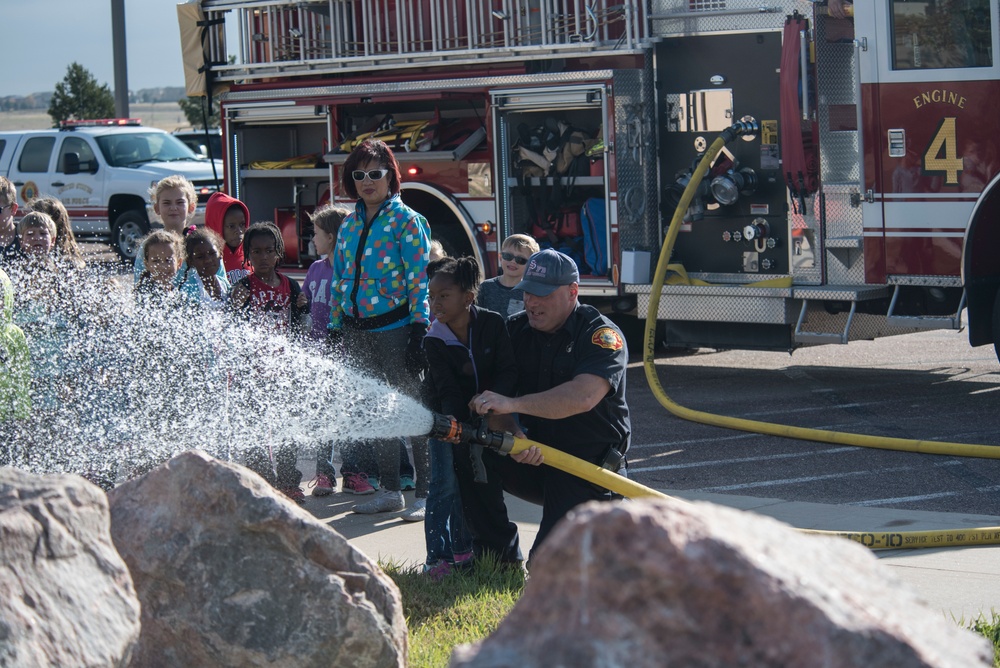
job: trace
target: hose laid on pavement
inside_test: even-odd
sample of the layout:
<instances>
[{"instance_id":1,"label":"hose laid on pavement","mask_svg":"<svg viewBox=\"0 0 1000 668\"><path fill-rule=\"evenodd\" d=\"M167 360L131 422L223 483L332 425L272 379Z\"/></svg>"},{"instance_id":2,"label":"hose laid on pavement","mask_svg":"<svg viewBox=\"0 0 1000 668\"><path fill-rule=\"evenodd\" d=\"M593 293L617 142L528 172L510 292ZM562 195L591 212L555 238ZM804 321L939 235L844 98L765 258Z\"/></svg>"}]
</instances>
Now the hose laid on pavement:
<instances>
[{"instance_id":1,"label":"hose laid on pavement","mask_svg":"<svg viewBox=\"0 0 1000 668\"><path fill-rule=\"evenodd\" d=\"M849 532L797 529L800 533L841 537L857 542L871 549L908 549L1000 544L1000 527L982 527L977 528L931 531L917 531L895 532L889 531L867 532ZM631 499L642 498L677 499L654 489L650 488L591 463L575 457L553 447L528 439L515 437L508 453L515 454L534 446L538 447L543 456L545 464L571 474Z\"/></svg>"},{"instance_id":2,"label":"hose laid on pavement","mask_svg":"<svg viewBox=\"0 0 1000 668\"><path fill-rule=\"evenodd\" d=\"M655 342L659 304L672 251L684 216L700 183L717 155L725 145L740 135L755 132L755 125L741 122L727 129L710 145L691 177L678 203L664 239L652 283L644 336L644 370L650 389L660 404L677 417L706 425L795 439L900 451L956 456L1000 459L1000 447L995 446L883 437L806 428L712 414L683 407L668 396L660 383L655 364ZM875 536L884 536L887 543L901 542L906 544L887 544L883 547L938 547L960 545L1000 544L1000 526L987 528L924 532L867 533L853 532L822 532L827 534L843 536L860 542L871 541L874 548Z\"/></svg>"},{"instance_id":3,"label":"hose laid on pavement","mask_svg":"<svg viewBox=\"0 0 1000 668\"><path fill-rule=\"evenodd\" d=\"M979 527L972 529L950 529L938 531L824 531L817 529L795 529L801 533L823 536L836 536L853 541L873 550L888 550L977 545L1000 545L1000 527ZM515 437L509 453L516 454L534 446L542 452L543 463L631 499L645 498L682 500L641 484L537 441Z\"/></svg>"}]
</instances>

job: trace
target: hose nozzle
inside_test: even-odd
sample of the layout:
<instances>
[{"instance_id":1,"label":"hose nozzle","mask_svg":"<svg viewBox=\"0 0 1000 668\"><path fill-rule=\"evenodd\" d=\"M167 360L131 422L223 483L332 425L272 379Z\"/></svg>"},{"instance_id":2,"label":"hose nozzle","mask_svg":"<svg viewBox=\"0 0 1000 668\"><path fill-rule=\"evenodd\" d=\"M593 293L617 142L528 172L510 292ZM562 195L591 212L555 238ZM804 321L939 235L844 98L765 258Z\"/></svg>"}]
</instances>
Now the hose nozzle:
<instances>
[{"instance_id":1,"label":"hose nozzle","mask_svg":"<svg viewBox=\"0 0 1000 668\"><path fill-rule=\"evenodd\" d=\"M469 443L481 445L498 451L504 454L509 454L514 444L513 435L505 432L489 430L484 419L477 425L467 424L445 415L434 413L432 430L426 435L444 440L457 440L462 443Z\"/></svg>"}]
</instances>

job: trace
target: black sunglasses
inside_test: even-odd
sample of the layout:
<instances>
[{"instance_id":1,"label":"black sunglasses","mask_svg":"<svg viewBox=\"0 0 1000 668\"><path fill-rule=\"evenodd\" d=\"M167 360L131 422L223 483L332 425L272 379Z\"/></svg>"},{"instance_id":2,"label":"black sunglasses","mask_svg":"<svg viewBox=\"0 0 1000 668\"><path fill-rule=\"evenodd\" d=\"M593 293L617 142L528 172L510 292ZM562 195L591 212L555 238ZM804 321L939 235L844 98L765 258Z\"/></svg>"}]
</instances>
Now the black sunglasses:
<instances>
[{"instance_id":1,"label":"black sunglasses","mask_svg":"<svg viewBox=\"0 0 1000 668\"><path fill-rule=\"evenodd\" d=\"M375 169L370 171L358 170L352 171L352 176L354 180L359 182L364 180L367 176L370 180L375 181L382 179L389 171L388 169Z\"/></svg>"},{"instance_id":2,"label":"black sunglasses","mask_svg":"<svg viewBox=\"0 0 1000 668\"><path fill-rule=\"evenodd\" d=\"M528 259L508 252L501 252L501 258L505 261L513 261L517 264L522 266L527 264Z\"/></svg>"}]
</instances>

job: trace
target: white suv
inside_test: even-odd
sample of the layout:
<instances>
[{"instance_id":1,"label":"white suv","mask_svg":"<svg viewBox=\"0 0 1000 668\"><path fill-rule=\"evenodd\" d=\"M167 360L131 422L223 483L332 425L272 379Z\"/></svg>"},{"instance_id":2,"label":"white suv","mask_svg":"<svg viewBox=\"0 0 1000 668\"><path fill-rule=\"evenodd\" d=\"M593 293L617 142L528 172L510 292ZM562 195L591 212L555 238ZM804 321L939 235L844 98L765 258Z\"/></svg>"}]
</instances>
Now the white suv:
<instances>
[{"instance_id":1,"label":"white suv","mask_svg":"<svg viewBox=\"0 0 1000 668\"><path fill-rule=\"evenodd\" d=\"M149 230L152 210L148 200L148 189L169 174L185 175L195 185L199 204L195 219L204 217L204 202L218 189L222 174L221 161L212 162L195 154L179 140L162 130L143 127L134 119L65 122L61 128L39 131L0 133L0 174L4 174L15 184L20 205L39 195L51 195L61 199L70 216L74 233L83 236L109 236L116 251L126 260L135 259L137 240Z\"/></svg>"}]
</instances>

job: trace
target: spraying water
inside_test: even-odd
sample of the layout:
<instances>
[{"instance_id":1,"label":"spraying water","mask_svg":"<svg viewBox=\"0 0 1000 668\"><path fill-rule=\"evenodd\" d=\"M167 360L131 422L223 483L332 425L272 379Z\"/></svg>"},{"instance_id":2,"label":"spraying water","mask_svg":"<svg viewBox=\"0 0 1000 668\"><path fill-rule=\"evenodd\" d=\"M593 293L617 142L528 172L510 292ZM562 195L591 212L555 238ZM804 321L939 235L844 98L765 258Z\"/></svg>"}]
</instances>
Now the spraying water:
<instances>
[{"instance_id":1,"label":"spraying water","mask_svg":"<svg viewBox=\"0 0 1000 668\"><path fill-rule=\"evenodd\" d=\"M72 472L108 482L135 476L183 451L197 447L218 458L239 463L254 449L293 443L305 456L324 443L427 434L432 424L431 413L414 400L344 363L322 356L315 346L277 334L268 323L224 310L212 310L177 299L133 294L132 280L92 266L82 270L20 267L11 271L15 292L14 322L24 329L32 359L32 415L5 433L0 463L37 473Z\"/></svg>"}]
</instances>

